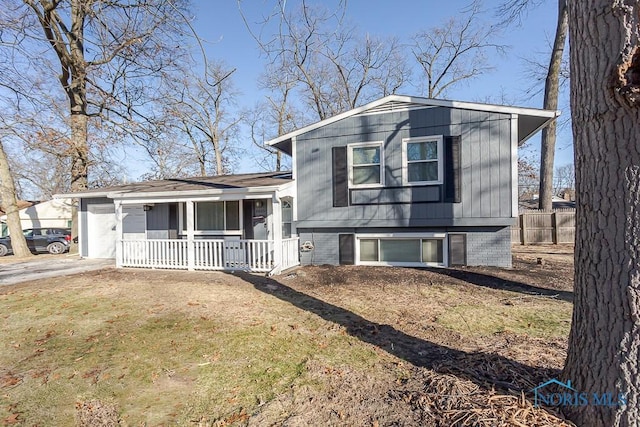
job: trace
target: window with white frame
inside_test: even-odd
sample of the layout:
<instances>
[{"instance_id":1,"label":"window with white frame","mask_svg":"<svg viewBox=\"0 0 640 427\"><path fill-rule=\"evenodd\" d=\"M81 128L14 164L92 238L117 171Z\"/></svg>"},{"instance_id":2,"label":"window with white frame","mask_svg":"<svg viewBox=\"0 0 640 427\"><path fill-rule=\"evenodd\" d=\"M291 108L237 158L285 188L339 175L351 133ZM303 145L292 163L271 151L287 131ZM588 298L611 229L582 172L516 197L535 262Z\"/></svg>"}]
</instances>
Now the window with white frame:
<instances>
[{"instance_id":1,"label":"window with white frame","mask_svg":"<svg viewBox=\"0 0 640 427\"><path fill-rule=\"evenodd\" d=\"M403 265L444 265L445 261L444 250L444 237L385 237L367 236L358 238L358 264Z\"/></svg>"},{"instance_id":2,"label":"window with white frame","mask_svg":"<svg viewBox=\"0 0 640 427\"><path fill-rule=\"evenodd\" d=\"M438 184L442 183L443 166L443 136L427 136L429 137L407 138L403 139L403 182L408 185L429 184Z\"/></svg>"},{"instance_id":3,"label":"window with white frame","mask_svg":"<svg viewBox=\"0 0 640 427\"><path fill-rule=\"evenodd\" d=\"M349 180L350 187L366 187L379 186L383 184L383 163L382 142L374 142L372 143L365 143L351 144L348 146Z\"/></svg>"},{"instance_id":4,"label":"window with white frame","mask_svg":"<svg viewBox=\"0 0 640 427\"><path fill-rule=\"evenodd\" d=\"M240 205L239 201L208 201L206 202L196 202L194 211L195 219L194 223L196 232L223 231L240 231ZM182 203L180 214L183 232L186 231L186 204Z\"/></svg>"},{"instance_id":5,"label":"window with white frame","mask_svg":"<svg viewBox=\"0 0 640 427\"><path fill-rule=\"evenodd\" d=\"M293 211L292 202L290 199L282 199L281 207L282 211L282 238L290 238L292 234Z\"/></svg>"}]
</instances>

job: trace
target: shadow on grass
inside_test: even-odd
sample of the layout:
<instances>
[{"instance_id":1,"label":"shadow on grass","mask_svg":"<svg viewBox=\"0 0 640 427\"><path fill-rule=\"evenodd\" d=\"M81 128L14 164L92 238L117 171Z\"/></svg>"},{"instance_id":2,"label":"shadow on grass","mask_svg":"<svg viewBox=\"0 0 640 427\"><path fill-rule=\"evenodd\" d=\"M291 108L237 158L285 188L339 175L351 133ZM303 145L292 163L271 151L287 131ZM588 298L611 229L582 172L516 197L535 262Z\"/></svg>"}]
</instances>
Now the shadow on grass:
<instances>
[{"instance_id":1,"label":"shadow on grass","mask_svg":"<svg viewBox=\"0 0 640 427\"><path fill-rule=\"evenodd\" d=\"M428 271L460 280L470 284L498 290L502 290L522 293L530 295L547 296L545 297L556 298L573 304L574 292L533 286L525 283L509 280L494 276L465 270L461 270L441 268L433 268Z\"/></svg>"},{"instance_id":2,"label":"shadow on grass","mask_svg":"<svg viewBox=\"0 0 640 427\"><path fill-rule=\"evenodd\" d=\"M256 289L345 328L346 333L362 341L373 345L417 367L427 368L439 373L448 373L467 379L486 389L497 389L529 392L532 387L559 374L558 370L546 369L529 366L493 353L467 352L444 346L409 335L389 325L373 322L348 310L291 288L274 279L237 271L234 275L253 285Z\"/></svg>"}]
</instances>

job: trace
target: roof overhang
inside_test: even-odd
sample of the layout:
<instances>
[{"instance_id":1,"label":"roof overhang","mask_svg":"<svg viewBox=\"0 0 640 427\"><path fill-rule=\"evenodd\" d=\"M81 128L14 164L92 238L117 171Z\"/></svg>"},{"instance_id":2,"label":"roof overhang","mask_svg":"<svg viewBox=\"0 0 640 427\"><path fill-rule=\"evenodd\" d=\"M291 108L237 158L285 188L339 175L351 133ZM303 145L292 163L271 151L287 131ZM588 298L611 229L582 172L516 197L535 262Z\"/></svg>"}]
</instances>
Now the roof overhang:
<instances>
[{"instance_id":1,"label":"roof overhang","mask_svg":"<svg viewBox=\"0 0 640 427\"><path fill-rule=\"evenodd\" d=\"M510 114L518 116L518 141L520 145L560 115L561 111L499 105L445 100L397 95L390 95L360 107L348 111L304 127L265 142L265 143L291 155L292 139L297 136L359 114L373 114L433 107L444 107L468 110Z\"/></svg>"},{"instance_id":2,"label":"roof overhang","mask_svg":"<svg viewBox=\"0 0 640 427\"><path fill-rule=\"evenodd\" d=\"M60 199L81 198L106 198L123 201L137 199L149 199L170 201L173 200L184 200L193 198L214 197L218 197L243 199L259 195L271 195L285 190L294 185L294 181L287 181L279 185L227 188L205 189L199 189L180 191L162 191L118 190L106 191L98 189L72 193L56 194L52 197Z\"/></svg>"}]
</instances>

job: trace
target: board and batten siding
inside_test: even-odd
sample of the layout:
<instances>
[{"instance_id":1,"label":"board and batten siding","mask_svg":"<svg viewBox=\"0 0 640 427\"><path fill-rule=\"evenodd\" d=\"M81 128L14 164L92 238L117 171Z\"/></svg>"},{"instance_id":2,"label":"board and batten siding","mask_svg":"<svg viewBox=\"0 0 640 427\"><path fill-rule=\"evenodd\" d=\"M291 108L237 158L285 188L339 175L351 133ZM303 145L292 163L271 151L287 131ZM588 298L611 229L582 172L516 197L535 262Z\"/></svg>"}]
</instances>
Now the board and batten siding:
<instances>
[{"instance_id":1,"label":"board and batten siding","mask_svg":"<svg viewBox=\"0 0 640 427\"><path fill-rule=\"evenodd\" d=\"M485 225L490 226L507 226L512 224L512 190L511 115L507 114L473 111L442 107L432 107L422 109L353 116L297 136L295 145L296 151L298 199L298 228L335 227L432 227ZM402 187L402 138L434 135L460 136L460 203L444 202L444 189L441 185ZM351 189L349 206L333 207L333 147L344 147L350 144L383 141L384 188Z\"/></svg>"}]
</instances>

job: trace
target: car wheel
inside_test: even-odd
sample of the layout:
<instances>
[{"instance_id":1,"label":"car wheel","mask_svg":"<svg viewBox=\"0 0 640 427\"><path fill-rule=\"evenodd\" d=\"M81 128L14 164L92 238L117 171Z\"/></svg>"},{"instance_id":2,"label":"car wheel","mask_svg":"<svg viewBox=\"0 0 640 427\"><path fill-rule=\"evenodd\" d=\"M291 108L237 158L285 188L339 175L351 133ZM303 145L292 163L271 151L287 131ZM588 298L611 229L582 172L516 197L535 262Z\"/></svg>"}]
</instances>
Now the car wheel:
<instances>
[{"instance_id":1,"label":"car wheel","mask_svg":"<svg viewBox=\"0 0 640 427\"><path fill-rule=\"evenodd\" d=\"M47 251L51 254L61 254L65 252L65 247L62 243L58 242L53 242L47 246Z\"/></svg>"},{"instance_id":2,"label":"car wheel","mask_svg":"<svg viewBox=\"0 0 640 427\"><path fill-rule=\"evenodd\" d=\"M7 246L0 244L0 256L4 256L8 253L8 249Z\"/></svg>"}]
</instances>

